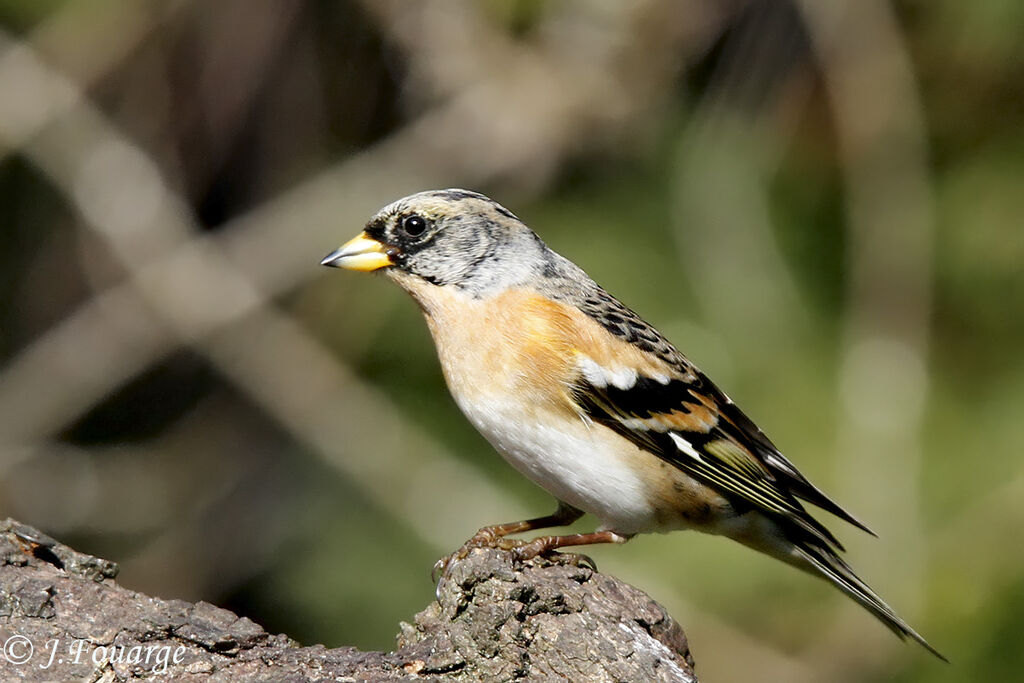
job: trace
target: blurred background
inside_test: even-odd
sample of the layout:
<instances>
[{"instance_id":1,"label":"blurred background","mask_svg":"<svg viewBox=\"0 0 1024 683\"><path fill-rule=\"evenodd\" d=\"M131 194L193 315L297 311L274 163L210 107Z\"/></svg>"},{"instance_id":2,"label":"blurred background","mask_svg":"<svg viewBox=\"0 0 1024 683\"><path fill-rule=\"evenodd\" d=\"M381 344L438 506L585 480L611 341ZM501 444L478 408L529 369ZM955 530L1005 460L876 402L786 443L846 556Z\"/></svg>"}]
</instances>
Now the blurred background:
<instances>
[{"instance_id":1,"label":"blurred background","mask_svg":"<svg viewBox=\"0 0 1024 683\"><path fill-rule=\"evenodd\" d=\"M838 591L728 541L692 533L639 537L626 546L592 549L599 566L653 595L685 626L703 679L711 681L1007 681L1024 667L1024 548L1015 535L1023 520L1024 307L1024 4L1014 1L776 0L385 2L0 0L0 511L121 564L123 585L166 598L205 599L304 642L389 649L399 625L432 599L431 564L483 525L548 513L553 501L510 469L466 423L446 393L425 326L412 302L384 280L320 268L319 258L356 233L378 207L415 190L461 186L491 194L660 329L734 397L807 475L878 531L877 540L832 521L862 576L954 662L947 667L897 639Z\"/></svg>"}]
</instances>

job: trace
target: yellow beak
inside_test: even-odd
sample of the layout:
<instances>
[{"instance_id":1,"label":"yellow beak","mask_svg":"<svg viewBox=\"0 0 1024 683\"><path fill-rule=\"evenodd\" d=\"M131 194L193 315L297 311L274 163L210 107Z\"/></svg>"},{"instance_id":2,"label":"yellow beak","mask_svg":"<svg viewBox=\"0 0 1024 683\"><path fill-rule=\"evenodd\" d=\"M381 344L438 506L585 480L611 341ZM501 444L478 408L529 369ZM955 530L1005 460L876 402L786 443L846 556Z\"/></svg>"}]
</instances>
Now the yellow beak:
<instances>
[{"instance_id":1,"label":"yellow beak","mask_svg":"<svg viewBox=\"0 0 1024 683\"><path fill-rule=\"evenodd\" d=\"M386 247L378 241L367 236L364 231L357 236L326 256L320 263L322 265L366 272L373 271L393 264L386 251Z\"/></svg>"}]
</instances>

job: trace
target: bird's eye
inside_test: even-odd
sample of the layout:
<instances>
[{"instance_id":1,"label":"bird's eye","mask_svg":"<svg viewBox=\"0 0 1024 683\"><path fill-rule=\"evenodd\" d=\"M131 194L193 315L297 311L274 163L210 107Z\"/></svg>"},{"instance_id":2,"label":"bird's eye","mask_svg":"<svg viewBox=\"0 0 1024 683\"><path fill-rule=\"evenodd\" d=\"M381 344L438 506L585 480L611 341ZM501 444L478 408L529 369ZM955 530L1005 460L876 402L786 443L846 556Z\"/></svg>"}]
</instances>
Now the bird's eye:
<instances>
[{"instance_id":1,"label":"bird's eye","mask_svg":"<svg viewBox=\"0 0 1024 683\"><path fill-rule=\"evenodd\" d=\"M427 227L427 223L425 219L418 215L411 215L402 219L401 226L403 231L407 234L414 237L422 235Z\"/></svg>"}]
</instances>

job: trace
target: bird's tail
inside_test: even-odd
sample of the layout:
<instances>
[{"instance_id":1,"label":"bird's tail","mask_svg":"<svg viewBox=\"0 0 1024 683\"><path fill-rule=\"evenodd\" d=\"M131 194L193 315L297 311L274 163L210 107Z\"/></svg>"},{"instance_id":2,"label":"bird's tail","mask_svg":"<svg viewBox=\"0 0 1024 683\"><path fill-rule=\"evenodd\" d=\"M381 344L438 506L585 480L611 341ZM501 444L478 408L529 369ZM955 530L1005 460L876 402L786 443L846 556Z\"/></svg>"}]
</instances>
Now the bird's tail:
<instances>
[{"instance_id":1,"label":"bird's tail","mask_svg":"<svg viewBox=\"0 0 1024 683\"><path fill-rule=\"evenodd\" d=\"M865 608L898 636L902 639L909 637L916 641L938 658L944 661L949 661L902 619L864 582L857 576L849 565L831 549L814 543L795 543L795 553L810 566L801 567L825 578Z\"/></svg>"}]
</instances>

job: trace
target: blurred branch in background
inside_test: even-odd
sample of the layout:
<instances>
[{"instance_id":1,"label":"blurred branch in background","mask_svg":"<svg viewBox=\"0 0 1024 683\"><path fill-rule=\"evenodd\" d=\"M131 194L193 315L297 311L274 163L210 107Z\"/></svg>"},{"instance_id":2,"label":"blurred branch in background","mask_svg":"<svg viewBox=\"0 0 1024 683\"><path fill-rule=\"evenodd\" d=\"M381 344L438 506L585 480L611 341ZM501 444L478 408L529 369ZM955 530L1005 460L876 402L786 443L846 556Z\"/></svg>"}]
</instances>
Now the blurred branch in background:
<instances>
[{"instance_id":1,"label":"blurred branch in background","mask_svg":"<svg viewBox=\"0 0 1024 683\"><path fill-rule=\"evenodd\" d=\"M74 200L87 225L101 236L130 279L112 287L18 357L0 380L0 411L7 422L0 431L11 445L30 444L60 430L84 409L184 341L200 351L298 439L356 481L383 508L410 525L439 552L451 545L449 530L470 511L482 519L514 518L525 513L466 464L454 461L423 435L413 432L382 399L352 377L292 321L267 305L258 289L285 289L302 279L312 260L290 228L298 223L329 227L357 224L378 205L408 190L388 187L400 179L409 187L430 186L460 178L504 173L521 162L509 154L473 155L481 140L465 137L466 123L485 121L502 128L503 117L522 128L521 135L546 142L524 161L554 166L562 155L547 143L566 136L540 130L554 123L545 111L509 116L506 99L511 88L526 94L512 99L526 105L550 99L529 93L550 91L548 69L535 67L524 81L487 88L480 99L456 97L352 162L307 183L271 207L269 220L258 211L223 232L227 239L198 234L182 199L163 183L156 165L81 96L76 84L49 70L23 42L8 79L39 98L36 109L54 114L43 136L4 130L9 146L23 141L23 152ZM578 131L573 115L589 117L609 91L574 92L562 133ZM164 563L183 551L190 539L171 527L161 538L179 537L175 548L157 540L150 544ZM272 267L249 270L233 264L260 263L281 268L287 255L298 259L289 273L277 274ZM411 157L419 158L418 178L406 180L394 171ZM29 392L44 376L65 388L55 395ZM471 167L489 159L499 168L431 169L460 159ZM603 39L631 47L636 41L622 40L611 30L620 24L609 15ZM515 140L487 129L477 132L481 139ZM438 493L446 488L471 494L438 500ZM365 200L362 184L370 185L378 199ZM506 73L499 63L492 67L494 80ZM621 112L604 125L623 126ZM537 177L535 168L515 169L527 177ZM326 214L319 220L308 215L311 206ZM350 189L353 197L338 197L338 188ZM66 377L54 377L61 367L72 370ZM261 259L245 252L254 249L268 255ZM434 511L429 518L418 513L427 506ZM126 328L147 336L123 335ZM646 79L631 82L650 89Z\"/></svg>"},{"instance_id":2,"label":"blurred branch in background","mask_svg":"<svg viewBox=\"0 0 1024 683\"><path fill-rule=\"evenodd\" d=\"M970 470L971 496L961 495L959 447L951 430L923 442L936 393L957 375L931 370L934 267L943 219L932 207L937 187L925 123L929 96L914 70L947 68L927 45L948 46L949 16L976 11L974 28L1016 25L982 11L885 2L455 2L70 2L44 6L0 1L0 210L14 228L0 283L0 491L9 513L57 532L78 532L127 566L148 593L238 602L236 610L278 614L277 604L300 604L304 583L277 572L280 554L305 556L338 586L339 596L307 595L300 625L320 638L353 637L325 605L388 604L379 634L424 599L427 558L453 547L477 525L522 515L544 498L513 477L457 417L440 384L418 319L391 293L337 276L321 284L314 263L392 198L429 187L469 186L498 196L562 251L582 250L594 274L617 277L625 300L661 309L671 336L715 377L734 375L745 403L792 457L878 530L883 540L850 538L853 560L914 621L914 601L935 600L935 554L955 558L958 537L1007 517L1021 466L1000 461ZM829 637L820 636L825 592L709 540L678 537L639 540L599 559L604 567L651 591L689 630L709 679L877 680L903 652L855 608L837 607ZM985 388L971 376L977 413L951 388L937 404L963 422L985 424L995 452L1010 452L997 416L981 419ZM929 506L956 511L934 544L920 513ZM374 560L400 549L410 560L406 575L379 576ZM984 590L949 602L954 616L987 604ZM1005 254L977 237L964 254ZM840 661L849 640L872 645ZM971 357L957 343L947 344L946 357ZM1012 389L1015 376L1005 361L997 370Z\"/></svg>"},{"instance_id":3,"label":"blurred branch in background","mask_svg":"<svg viewBox=\"0 0 1024 683\"><path fill-rule=\"evenodd\" d=\"M723 55L705 93L695 105L678 142L672 182L674 231L678 254L710 326L728 340L757 329L761 343L769 349L791 344L808 334L808 313L774 234L769 201L770 185L795 130L796 113L807 100L811 73L799 69L805 48L799 16L785 5L755 3L722 49ZM778 40L767 40L765 36L780 36ZM712 235L702 237L712 225Z\"/></svg>"},{"instance_id":4,"label":"blurred branch in background","mask_svg":"<svg viewBox=\"0 0 1024 683\"><path fill-rule=\"evenodd\" d=\"M880 541L888 551L876 554L868 575L890 574L896 578L908 610L922 601L926 544L920 517L921 437L928 387L926 368L929 338L932 243L934 227L925 148L924 120L907 48L888 2L879 1L824 4L800 0L816 48L835 121L843 178L848 234L846 263L847 293L839 377L840 403L844 409L839 431L838 463L845 497L864 501L866 519L887 522ZM836 639L848 641L855 626L851 622ZM862 538L851 545L852 549L866 549ZM870 56L864 55L863 44L872 44ZM886 490L878 486L879 477L886 479ZM870 637L858 628L857 639ZM894 566L890 559L898 555L901 561Z\"/></svg>"},{"instance_id":5,"label":"blurred branch in background","mask_svg":"<svg viewBox=\"0 0 1024 683\"><path fill-rule=\"evenodd\" d=\"M432 505L438 514L428 520L417 513L423 502L408 487L430 493L439 476L459 490L472 492L478 510L502 499L504 495L466 465L445 464L451 458L425 435L416 433L382 397L363 386L310 337L262 298L244 272L233 265L209 238L197 232L181 200L162 182L153 164L104 120L98 111L83 102L51 125L48 134L26 145L23 151L74 199L88 226L101 235L132 278L128 286L140 305L107 305L119 315L136 314L125 323L133 329L166 332L168 336L150 347L150 355L137 357L137 371L160 359L178 342L191 343L303 442L360 483L375 501L399 520L415 525L420 535L442 550L447 544L433 532L461 516L467 499L447 498L460 509L445 514L439 500ZM68 343L48 337L26 352L30 368L16 366L23 377L5 375L0 394L10 398L1 412L10 423L0 430L11 443L32 443L61 429L78 415L47 412L53 423L34 424L29 417L41 409L28 398L38 397L43 401L84 394L61 381L67 391L44 395L25 390L46 378L53 383L55 370L64 365L77 369L98 369L104 379L117 381L117 375L103 369L103 360L125 361L110 346L81 344L82 339L102 337L113 321L97 317L83 331L78 324L64 328ZM24 85L38 92L66 93L74 88L35 62L37 86ZM244 321L235 335L222 331L207 349L203 342L213 331ZM397 488L393 472L421 473L402 481L406 488ZM375 453L374 457L339 457L341 447L350 454ZM513 516L524 513L506 504ZM55 108L55 103L40 103L43 109ZM337 428L358 427L340 434ZM138 351L138 339L128 344Z\"/></svg>"}]
</instances>

